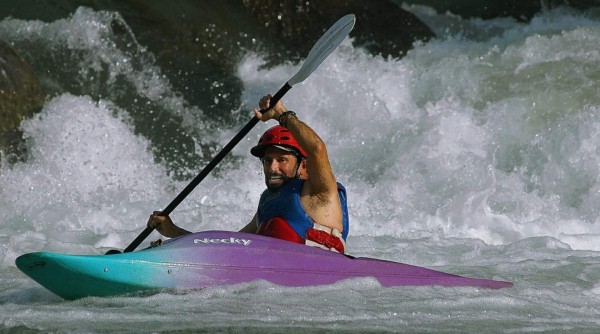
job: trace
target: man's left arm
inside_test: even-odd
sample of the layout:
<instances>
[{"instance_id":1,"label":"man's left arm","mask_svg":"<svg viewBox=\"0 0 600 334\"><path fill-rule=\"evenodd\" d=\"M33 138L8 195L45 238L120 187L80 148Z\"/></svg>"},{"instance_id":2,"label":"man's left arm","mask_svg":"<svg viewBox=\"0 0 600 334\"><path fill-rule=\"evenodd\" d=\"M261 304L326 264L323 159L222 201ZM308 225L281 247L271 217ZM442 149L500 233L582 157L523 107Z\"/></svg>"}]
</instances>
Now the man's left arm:
<instances>
[{"instance_id":1,"label":"man's left arm","mask_svg":"<svg viewBox=\"0 0 600 334\"><path fill-rule=\"evenodd\" d=\"M284 115L282 120L299 144L308 154L306 164L306 166L309 177L307 181L310 185L311 193L317 195L323 194L324 195L337 194L337 184L328 155L327 149L323 140L318 136L316 132L305 123L294 116L288 116Z\"/></svg>"},{"instance_id":2,"label":"man's left arm","mask_svg":"<svg viewBox=\"0 0 600 334\"><path fill-rule=\"evenodd\" d=\"M318 136L314 130L295 116L288 113L284 114L288 111L281 101L278 101L273 107L263 114L257 109L253 109L257 118L264 122L273 119L285 125L308 155L307 160L307 170L309 177L308 181L311 189L310 193L317 195L337 194L337 183L328 156L326 146L322 139ZM259 106L263 111L270 107L271 94L260 99Z\"/></svg>"}]
</instances>

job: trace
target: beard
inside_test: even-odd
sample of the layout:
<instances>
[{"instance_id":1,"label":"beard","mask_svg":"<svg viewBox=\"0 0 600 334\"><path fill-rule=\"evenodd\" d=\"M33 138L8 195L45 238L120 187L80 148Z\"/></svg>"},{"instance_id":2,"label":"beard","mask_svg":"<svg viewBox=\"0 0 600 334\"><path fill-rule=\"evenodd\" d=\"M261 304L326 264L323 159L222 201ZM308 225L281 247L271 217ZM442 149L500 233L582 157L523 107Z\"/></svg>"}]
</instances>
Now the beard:
<instances>
[{"instance_id":1,"label":"beard","mask_svg":"<svg viewBox=\"0 0 600 334\"><path fill-rule=\"evenodd\" d=\"M270 173L266 175L265 176L265 182L268 189L272 191L279 189L280 187L288 181L293 179L293 177L289 177L283 174L279 173Z\"/></svg>"}]
</instances>

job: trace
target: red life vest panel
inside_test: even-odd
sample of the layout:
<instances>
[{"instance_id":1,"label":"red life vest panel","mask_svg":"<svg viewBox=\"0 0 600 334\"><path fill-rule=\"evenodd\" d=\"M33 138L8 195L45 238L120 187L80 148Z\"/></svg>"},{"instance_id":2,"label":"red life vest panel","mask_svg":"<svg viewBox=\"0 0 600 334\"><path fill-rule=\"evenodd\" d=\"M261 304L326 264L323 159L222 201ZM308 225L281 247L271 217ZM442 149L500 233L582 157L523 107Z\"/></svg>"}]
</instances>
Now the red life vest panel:
<instances>
[{"instance_id":1,"label":"red life vest panel","mask_svg":"<svg viewBox=\"0 0 600 334\"><path fill-rule=\"evenodd\" d=\"M268 221L259 225L257 232L257 234L284 240L296 243L304 244L305 240L286 222L286 220L281 217L274 217Z\"/></svg>"},{"instance_id":2,"label":"red life vest panel","mask_svg":"<svg viewBox=\"0 0 600 334\"><path fill-rule=\"evenodd\" d=\"M260 225L257 231L257 234L301 244L304 244L338 252L343 254L345 251L345 244L340 233L337 229L331 229L315 223L313 228L308 229L306 241L281 217L275 217L270 220Z\"/></svg>"}]
</instances>

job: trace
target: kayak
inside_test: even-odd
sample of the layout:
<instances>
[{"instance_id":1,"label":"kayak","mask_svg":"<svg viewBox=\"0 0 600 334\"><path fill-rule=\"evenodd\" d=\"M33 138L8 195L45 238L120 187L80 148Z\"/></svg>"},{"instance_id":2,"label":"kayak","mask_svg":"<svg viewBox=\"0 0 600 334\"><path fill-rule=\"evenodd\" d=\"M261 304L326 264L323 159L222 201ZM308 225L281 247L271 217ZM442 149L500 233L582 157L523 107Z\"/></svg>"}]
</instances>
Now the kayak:
<instances>
[{"instance_id":1,"label":"kayak","mask_svg":"<svg viewBox=\"0 0 600 334\"><path fill-rule=\"evenodd\" d=\"M92 296L115 296L135 293L156 292L173 289L178 290L198 289L263 280L278 285L290 287L301 287L333 284L342 280L371 277L377 280L383 287L406 286L418 286L477 287L497 289L512 286L512 282L465 277L406 264L370 258L354 257L322 249L259 235L238 232L216 231L206 231L194 233L166 241L162 245L133 252L105 255L72 255L44 252L24 254L16 259L16 265L21 271L58 296L69 300Z\"/></svg>"}]
</instances>

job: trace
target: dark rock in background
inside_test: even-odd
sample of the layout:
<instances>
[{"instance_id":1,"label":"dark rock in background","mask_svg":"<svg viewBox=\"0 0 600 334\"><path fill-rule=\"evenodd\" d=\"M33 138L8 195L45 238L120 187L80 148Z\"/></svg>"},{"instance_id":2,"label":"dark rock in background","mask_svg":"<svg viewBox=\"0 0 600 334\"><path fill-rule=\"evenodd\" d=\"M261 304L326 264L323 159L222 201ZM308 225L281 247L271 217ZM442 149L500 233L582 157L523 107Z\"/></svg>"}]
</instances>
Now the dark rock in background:
<instances>
[{"instance_id":1,"label":"dark rock in background","mask_svg":"<svg viewBox=\"0 0 600 334\"><path fill-rule=\"evenodd\" d=\"M600 6L600 0L548 0L534 1L512 0L485 1L463 0L422 0L416 1L392 0L396 5L408 4L421 5L434 8L439 13L449 12L464 18L472 18L491 19L501 17L512 17L521 21L528 21L534 16L542 10L555 8L559 6L568 6L580 9L585 9L596 6Z\"/></svg>"},{"instance_id":2,"label":"dark rock in background","mask_svg":"<svg viewBox=\"0 0 600 334\"><path fill-rule=\"evenodd\" d=\"M21 158L24 151L24 146L22 143L22 134L18 127L22 120L33 115L41 110L45 99L44 93L40 85L29 64L7 43L0 39L0 153L0 161L14 162Z\"/></svg>"},{"instance_id":3,"label":"dark rock in background","mask_svg":"<svg viewBox=\"0 0 600 334\"><path fill-rule=\"evenodd\" d=\"M263 0L243 0L244 4L261 25L265 27L265 31L271 39L284 47L281 52L296 58L305 56L314 42L334 23L342 16L352 13L357 17L357 23L350 36L354 38L356 46L363 46L373 54L380 54L385 57L399 57L412 48L414 41L426 41L433 37L432 31L415 16L386 0L372 0L368 1L356 0L289 1Z\"/></svg>"}]
</instances>

